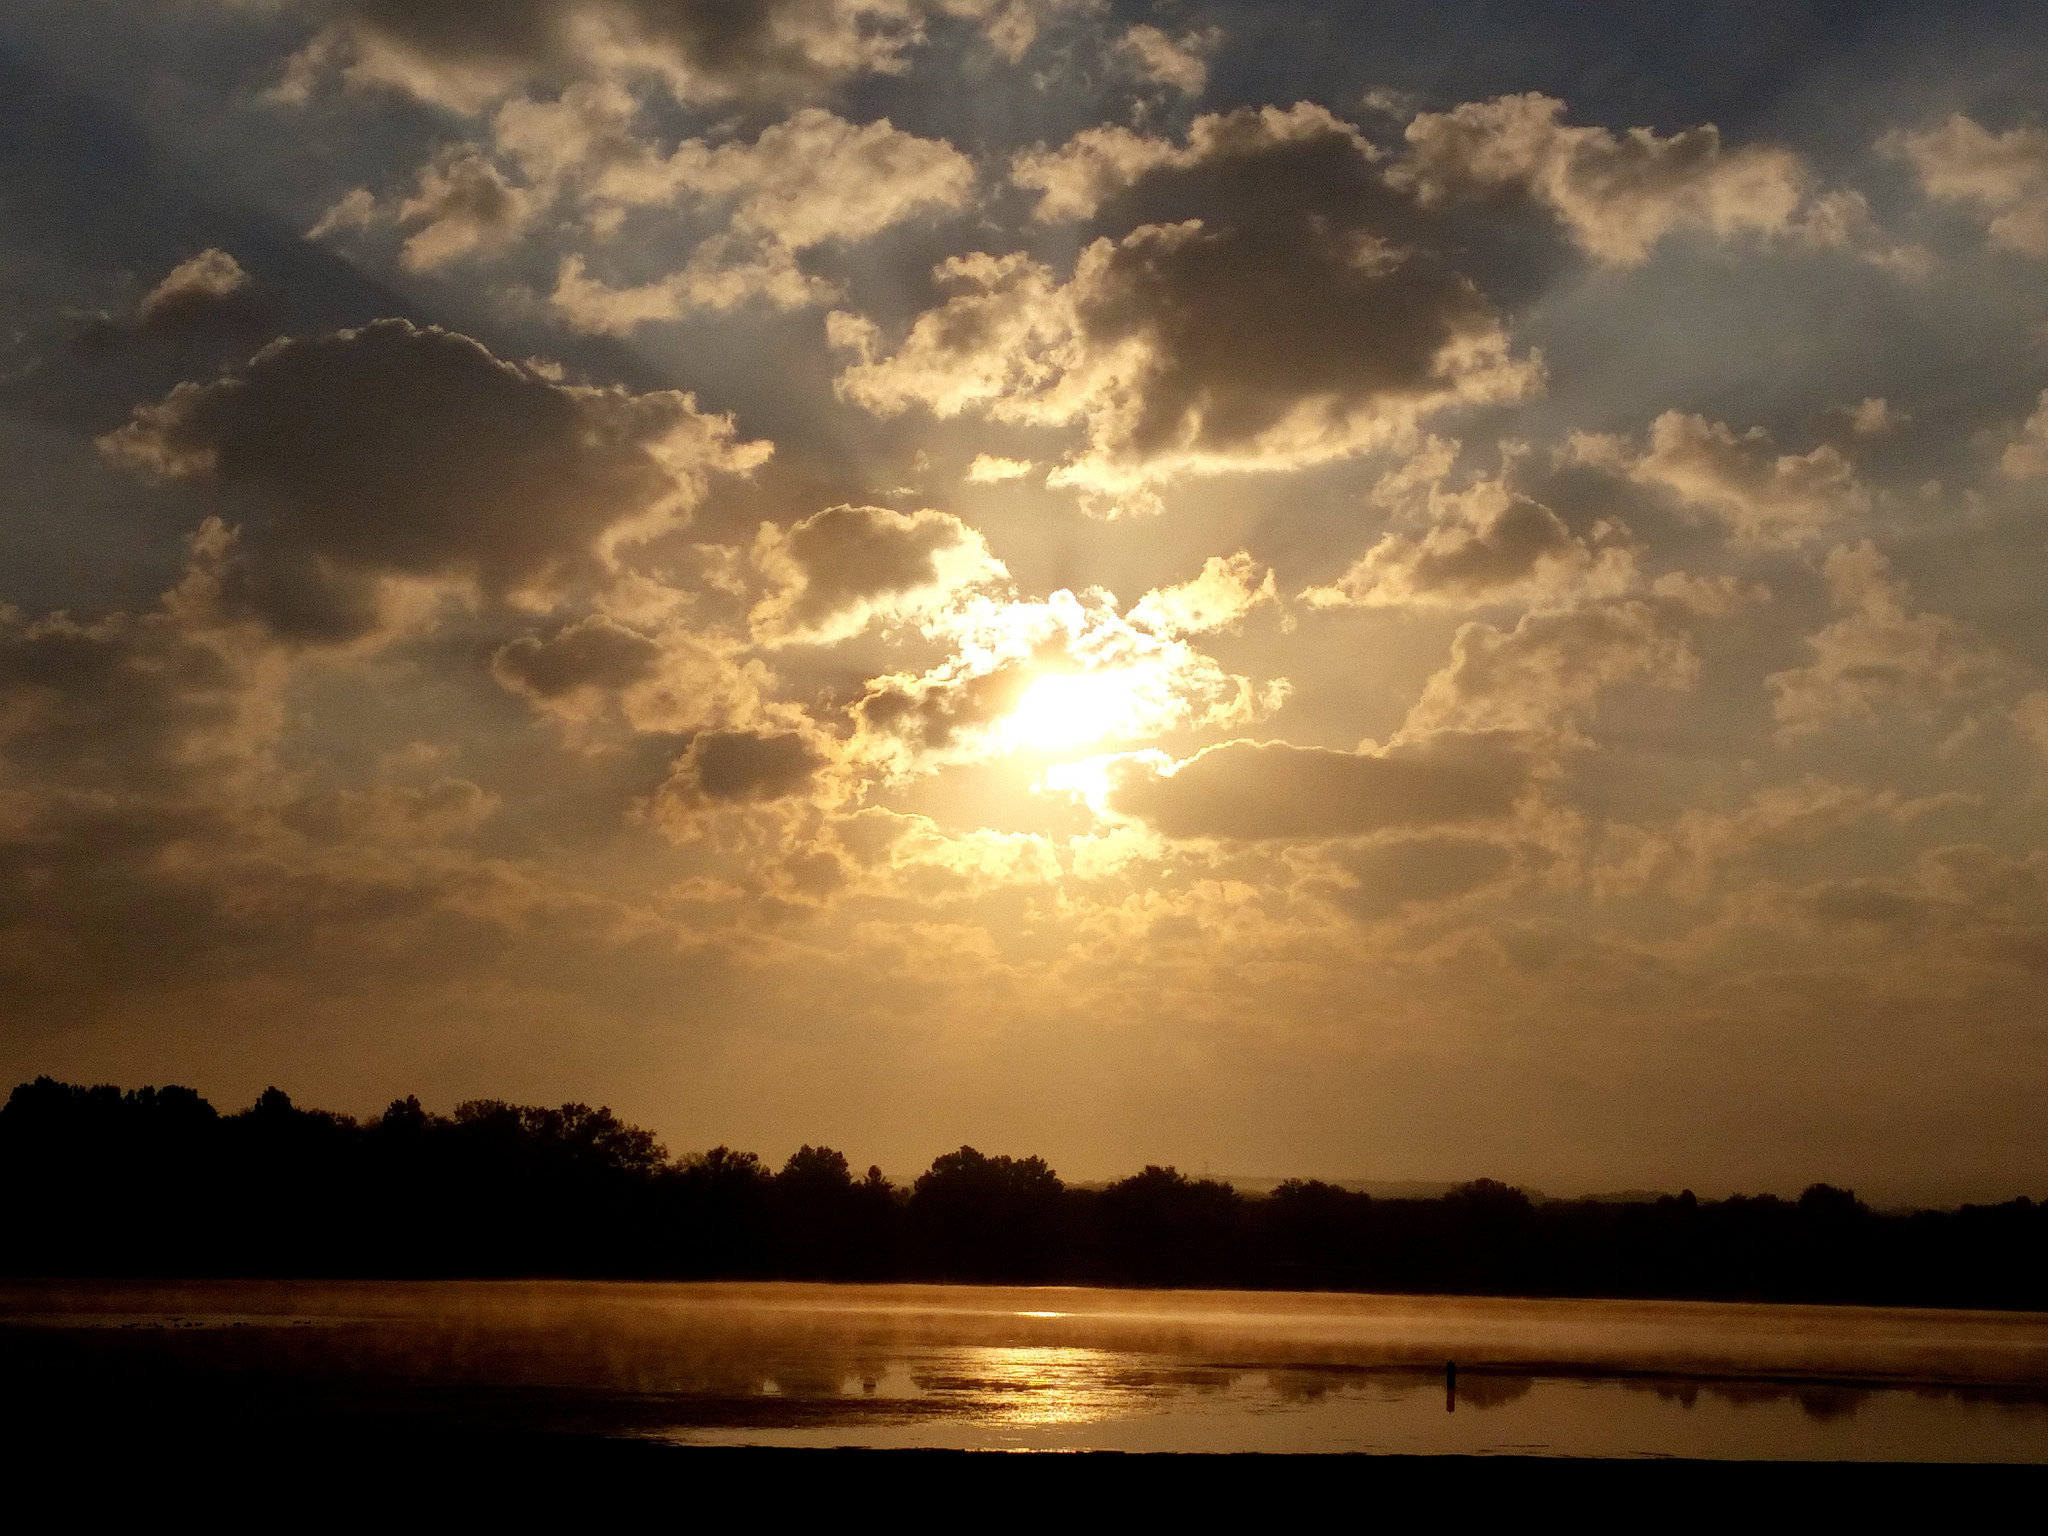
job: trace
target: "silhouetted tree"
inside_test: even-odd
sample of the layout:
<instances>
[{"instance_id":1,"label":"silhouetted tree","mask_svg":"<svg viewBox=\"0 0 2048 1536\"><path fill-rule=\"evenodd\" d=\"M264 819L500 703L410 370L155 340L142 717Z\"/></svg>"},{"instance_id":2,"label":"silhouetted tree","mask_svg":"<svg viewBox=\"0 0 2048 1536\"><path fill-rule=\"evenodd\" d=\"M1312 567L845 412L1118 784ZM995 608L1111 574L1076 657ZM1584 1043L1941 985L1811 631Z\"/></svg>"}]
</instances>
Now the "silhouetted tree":
<instances>
[{"instance_id":1,"label":"silhouetted tree","mask_svg":"<svg viewBox=\"0 0 2048 1536\"><path fill-rule=\"evenodd\" d=\"M1244 1278L1249 1271L1242 1227L1243 1199L1229 1184L1208 1180L1190 1180L1171 1167L1147 1166L1141 1173L1107 1185L1100 1195L1101 1246L1111 1277L1128 1283L1225 1285Z\"/></svg>"},{"instance_id":2,"label":"silhouetted tree","mask_svg":"<svg viewBox=\"0 0 2048 1536\"><path fill-rule=\"evenodd\" d=\"M722 1145L684 1160L679 1175L684 1262L690 1273L756 1276L771 1272L773 1255L769 1208L770 1176L754 1153L736 1151Z\"/></svg>"},{"instance_id":3,"label":"silhouetted tree","mask_svg":"<svg viewBox=\"0 0 2048 1536\"><path fill-rule=\"evenodd\" d=\"M918 1262L928 1272L946 1278L983 1281L1044 1279L1055 1271L1065 1236L1063 1183L1043 1159L985 1155L968 1145L941 1156L913 1184L909 1208Z\"/></svg>"},{"instance_id":4,"label":"silhouetted tree","mask_svg":"<svg viewBox=\"0 0 2048 1536\"><path fill-rule=\"evenodd\" d=\"M1068 1188L1040 1157L987 1156L968 1146L939 1157L906 1194L872 1167L857 1181L843 1153L807 1144L772 1175L755 1155L725 1147L671 1161L653 1136L601 1108L467 1101L445 1118L404 1097L367 1124L298 1105L270 1087L249 1109L224 1117L190 1088L83 1087L43 1077L16 1087L0 1110L0 1271L21 1274L561 1275L1100 1281L1142 1283L2048 1307L2048 1208L2029 1200L1898 1215L1873 1211L1848 1190L1816 1183L1794 1201L1756 1195L1701 1202L1690 1192L1643 1201L1542 1201L1499 1181L1475 1180L1438 1199L1376 1199L1317 1181L1289 1181L1262 1199L1156 1166L1100 1189Z\"/></svg>"}]
</instances>

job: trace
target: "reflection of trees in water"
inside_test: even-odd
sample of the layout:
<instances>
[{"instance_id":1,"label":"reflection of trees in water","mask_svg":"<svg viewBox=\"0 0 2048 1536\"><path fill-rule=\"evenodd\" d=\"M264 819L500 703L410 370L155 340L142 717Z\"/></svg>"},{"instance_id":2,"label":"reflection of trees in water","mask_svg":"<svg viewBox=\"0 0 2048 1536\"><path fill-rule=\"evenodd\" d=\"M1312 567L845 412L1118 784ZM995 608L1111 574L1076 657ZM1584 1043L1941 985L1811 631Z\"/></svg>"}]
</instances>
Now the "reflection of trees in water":
<instances>
[{"instance_id":1,"label":"reflection of trees in water","mask_svg":"<svg viewBox=\"0 0 2048 1536\"><path fill-rule=\"evenodd\" d=\"M1292 1405L1311 1405L1320 1403L1342 1384L1342 1378L1329 1372L1292 1370L1274 1370L1268 1373L1268 1389L1282 1402Z\"/></svg>"},{"instance_id":2,"label":"reflection of trees in water","mask_svg":"<svg viewBox=\"0 0 2048 1536\"><path fill-rule=\"evenodd\" d=\"M1456 1395L1458 1406L1483 1410L1501 1407L1519 1400L1529 1394L1535 1383L1535 1377L1526 1375L1477 1374L1462 1370L1457 1378Z\"/></svg>"},{"instance_id":3,"label":"reflection of trees in water","mask_svg":"<svg viewBox=\"0 0 2048 1536\"><path fill-rule=\"evenodd\" d=\"M1651 1393L1664 1402L1675 1402L1688 1411L1696 1405L1702 1392L1736 1409L1777 1406L1794 1401L1805 1416L1816 1422L1826 1423L1852 1418L1877 1395L1877 1389L1833 1383L1766 1381L1702 1381L1690 1378L1650 1378L1626 1380L1621 1384L1630 1391Z\"/></svg>"},{"instance_id":4,"label":"reflection of trees in water","mask_svg":"<svg viewBox=\"0 0 2048 1536\"><path fill-rule=\"evenodd\" d=\"M1829 1422L1853 1417L1876 1395L1871 1389L1839 1386L1818 1386L1800 1389L1796 1394L1802 1412L1815 1422Z\"/></svg>"},{"instance_id":5,"label":"reflection of trees in water","mask_svg":"<svg viewBox=\"0 0 2048 1536\"><path fill-rule=\"evenodd\" d=\"M1789 1400L1795 1402L1807 1417L1817 1422L1831 1422L1851 1418L1876 1395L1873 1389L1825 1383L1714 1382L1707 1388L1713 1395L1736 1407L1777 1405Z\"/></svg>"},{"instance_id":6,"label":"reflection of trees in water","mask_svg":"<svg viewBox=\"0 0 2048 1536\"><path fill-rule=\"evenodd\" d=\"M1659 1382L1651 1384L1651 1388L1660 1401L1676 1401L1684 1410L1691 1411L1699 1399L1699 1384L1695 1381L1684 1380L1671 1383ZM1637 1390L1641 1390L1643 1383L1631 1383Z\"/></svg>"}]
</instances>

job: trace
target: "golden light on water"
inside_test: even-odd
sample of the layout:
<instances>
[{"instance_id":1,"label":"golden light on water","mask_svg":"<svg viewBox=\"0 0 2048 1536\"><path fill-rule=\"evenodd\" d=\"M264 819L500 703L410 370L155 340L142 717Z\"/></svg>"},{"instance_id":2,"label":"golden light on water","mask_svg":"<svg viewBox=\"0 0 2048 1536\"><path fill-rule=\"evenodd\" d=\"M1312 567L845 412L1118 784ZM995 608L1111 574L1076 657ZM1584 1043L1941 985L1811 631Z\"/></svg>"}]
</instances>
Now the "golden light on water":
<instances>
[{"instance_id":1,"label":"golden light on water","mask_svg":"<svg viewBox=\"0 0 2048 1536\"><path fill-rule=\"evenodd\" d=\"M970 1361L977 1393L983 1397L979 1415L986 1422L1016 1427L1088 1424L1128 1408L1127 1394L1120 1392L1114 1379L1121 1361L1110 1351L1070 1347L1009 1346L962 1351L964 1359ZM1054 1316L1059 1314L1021 1313L1025 1316Z\"/></svg>"}]
</instances>

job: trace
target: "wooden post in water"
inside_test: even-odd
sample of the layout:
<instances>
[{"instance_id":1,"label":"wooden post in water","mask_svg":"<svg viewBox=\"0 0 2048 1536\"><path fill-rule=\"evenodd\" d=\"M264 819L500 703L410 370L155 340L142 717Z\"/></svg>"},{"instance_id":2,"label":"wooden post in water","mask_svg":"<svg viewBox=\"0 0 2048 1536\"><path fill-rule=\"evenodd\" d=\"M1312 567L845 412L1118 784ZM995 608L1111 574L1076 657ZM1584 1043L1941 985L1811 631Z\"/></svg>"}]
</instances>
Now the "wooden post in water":
<instances>
[{"instance_id":1,"label":"wooden post in water","mask_svg":"<svg viewBox=\"0 0 2048 1536\"><path fill-rule=\"evenodd\" d=\"M1446 1412L1455 1412L1456 1396L1456 1377L1457 1369L1454 1361L1447 1361L1445 1367Z\"/></svg>"}]
</instances>

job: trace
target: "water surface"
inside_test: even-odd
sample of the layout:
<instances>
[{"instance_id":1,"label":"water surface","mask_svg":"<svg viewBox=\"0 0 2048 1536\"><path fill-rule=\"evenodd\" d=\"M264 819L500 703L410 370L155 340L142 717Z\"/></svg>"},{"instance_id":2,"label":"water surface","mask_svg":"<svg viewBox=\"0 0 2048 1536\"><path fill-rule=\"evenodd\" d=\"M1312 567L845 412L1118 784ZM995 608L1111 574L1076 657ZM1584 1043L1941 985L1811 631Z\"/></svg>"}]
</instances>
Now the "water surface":
<instances>
[{"instance_id":1,"label":"water surface","mask_svg":"<svg viewBox=\"0 0 2048 1536\"><path fill-rule=\"evenodd\" d=\"M0 1285L0 1346L57 1348L75 1376L129 1368L430 1417L438 1422L629 1435L685 1443L1203 1451L1479 1453L1748 1458L2048 1461L2048 1320L2028 1314L1708 1304L986 1287L719 1284L214 1282L199 1284Z\"/></svg>"}]
</instances>

